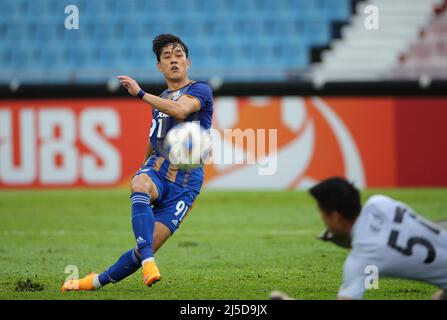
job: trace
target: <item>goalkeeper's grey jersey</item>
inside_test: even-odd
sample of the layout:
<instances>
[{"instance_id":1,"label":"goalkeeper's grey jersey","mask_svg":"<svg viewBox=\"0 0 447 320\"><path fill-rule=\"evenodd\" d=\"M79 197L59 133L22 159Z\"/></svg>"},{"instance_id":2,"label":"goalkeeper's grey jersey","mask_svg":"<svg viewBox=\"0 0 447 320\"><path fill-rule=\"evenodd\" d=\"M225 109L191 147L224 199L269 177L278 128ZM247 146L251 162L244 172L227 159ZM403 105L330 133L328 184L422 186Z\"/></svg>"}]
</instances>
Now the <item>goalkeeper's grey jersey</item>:
<instances>
[{"instance_id":1,"label":"goalkeeper's grey jersey","mask_svg":"<svg viewBox=\"0 0 447 320\"><path fill-rule=\"evenodd\" d=\"M380 290L380 279L384 277L393 277L425 281L447 290L447 231L418 215L406 204L381 195L376 195L369 198L352 228L352 249L345 262L343 274L343 283L337 296L355 299L362 299L365 289L370 287L374 282L376 271L378 271L379 286Z\"/></svg>"}]
</instances>

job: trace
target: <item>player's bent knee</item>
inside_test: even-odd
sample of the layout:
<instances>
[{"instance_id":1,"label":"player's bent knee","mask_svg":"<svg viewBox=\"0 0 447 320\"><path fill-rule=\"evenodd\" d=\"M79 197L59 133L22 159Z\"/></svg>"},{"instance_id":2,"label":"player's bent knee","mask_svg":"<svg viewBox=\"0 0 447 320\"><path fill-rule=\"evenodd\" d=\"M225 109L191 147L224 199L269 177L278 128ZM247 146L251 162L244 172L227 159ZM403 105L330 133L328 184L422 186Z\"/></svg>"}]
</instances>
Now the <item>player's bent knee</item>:
<instances>
[{"instance_id":1,"label":"player's bent knee","mask_svg":"<svg viewBox=\"0 0 447 320\"><path fill-rule=\"evenodd\" d=\"M132 181L131 187L131 191L134 192L143 192L148 194L152 194L151 193L154 187L152 180L150 177L144 174L140 174L142 175L135 176Z\"/></svg>"}]
</instances>

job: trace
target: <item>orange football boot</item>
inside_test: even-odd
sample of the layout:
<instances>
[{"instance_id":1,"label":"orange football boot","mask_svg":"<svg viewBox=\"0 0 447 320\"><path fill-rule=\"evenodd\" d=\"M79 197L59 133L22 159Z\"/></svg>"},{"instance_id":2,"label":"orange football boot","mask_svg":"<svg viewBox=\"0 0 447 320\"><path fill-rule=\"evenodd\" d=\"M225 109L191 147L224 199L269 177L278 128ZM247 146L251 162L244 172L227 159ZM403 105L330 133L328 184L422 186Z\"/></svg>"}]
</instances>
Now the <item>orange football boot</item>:
<instances>
[{"instance_id":1,"label":"orange football boot","mask_svg":"<svg viewBox=\"0 0 447 320\"><path fill-rule=\"evenodd\" d=\"M69 291L89 291L94 290L96 289L93 284L93 278L98 275L95 273L90 273L85 277L81 279L72 279L65 282L62 286L61 290L62 292Z\"/></svg>"},{"instance_id":2,"label":"orange football boot","mask_svg":"<svg viewBox=\"0 0 447 320\"><path fill-rule=\"evenodd\" d=\"M150 287L153 284L161 279L160 271L155 263L155 261L148 261L143 264L143 280L145 284L146 285Z\"/></svg>"}]
</instances>

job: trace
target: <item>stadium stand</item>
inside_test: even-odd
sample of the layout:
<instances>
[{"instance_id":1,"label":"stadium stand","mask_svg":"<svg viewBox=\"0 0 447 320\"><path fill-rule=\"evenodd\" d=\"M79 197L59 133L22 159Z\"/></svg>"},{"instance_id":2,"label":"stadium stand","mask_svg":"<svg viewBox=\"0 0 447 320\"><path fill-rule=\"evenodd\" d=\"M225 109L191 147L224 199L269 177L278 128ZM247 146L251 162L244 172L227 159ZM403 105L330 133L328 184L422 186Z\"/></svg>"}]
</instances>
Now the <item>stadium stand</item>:
<instances>
[{"instance_id":1,"label":"stadium stand","mask_svg":"<svg viewBox=\"0 0 447 320\"><path fill-rule=\"evenodd\" d=\"M446 1L443 7L426 28L422 30L421 34L399 58L399 64L390 73L390 78L395 79L420 80L422 76L428 79L447 79L447 18Z\"/></svg>"},{"instance_id":2,"label":"stadium stand","mask_svg":"<svg viewBox=\"0 0 447 320\"><path fill-rule=\"evenodd\" d=\"M80 15L79 30L67 30L64 26L67 2L62 0L1 0L0 8L0 85L15 82L26 84L93 84L104 83L119 74L130 74L142 82L159 83L162 79L156 68L151 50L151 40L159 33L173 33L182 37L189 46L192 57L191 77L208 80L212 77L228 82L244 82L304 80L323 81L374 81L382 79L417 79L423 74L435 79L447 79L446 53L447 49L447 17L445 12L435 14L434 8L445 5L445 0L248 0L241 1L235 0L150 0L71 0L70 4L77 5ZM380 10L378 31L365 29L365 7L375 4ZM319 52L318 59L313 56L315 51Z\"/></svg>"},{"instance_id":3,"label":"stadium stand","mask_svg":"<svg viewBox=\"0 0 447 320\"><path fill-rule=\"evenodd\" d=\"M57 0L1 0L0 7L0 83L6 84L13 80L23 83L60 83L64 84L103 83L118 74L126 73L146 82L158 82L162 79L155 67L151 49L151 41L155 35L162 33L173 33L182 37L189 46L193 59L191 74L194 78L207 79L212 75L227 81L286 81L290 75L307 71L310 65L310 51L312 47L328 45L332 37L332 27L335 22L348 22L351 16L351 0L246 0L242 1L234 0L161 0L157 1L127 0L73 0L69 2L79 8L79 30L66 30L64 26L66 1Z\"/></svg>"},{"instance_id":4,"label":"stadium stand","mask_svg":"<svg viewBox=\"0 0 447 320\"><path fill-rule=\"evenodd\" d=\"M390 78L389 73L399 62L399 56L417 39L421 29L430 23L436 7L443 3L443 0L369 0L357 3L356 12L350 24L342 28L342 39L332 41L331 49L322 53L322 62L314 65L312 69L312 78L314 82L341 81L376 81ZM379 8L379 29L369 29L365 27L366 8L372 5ZM439 62L435 63L439 69Z\"/></svg>"}]
</instances>

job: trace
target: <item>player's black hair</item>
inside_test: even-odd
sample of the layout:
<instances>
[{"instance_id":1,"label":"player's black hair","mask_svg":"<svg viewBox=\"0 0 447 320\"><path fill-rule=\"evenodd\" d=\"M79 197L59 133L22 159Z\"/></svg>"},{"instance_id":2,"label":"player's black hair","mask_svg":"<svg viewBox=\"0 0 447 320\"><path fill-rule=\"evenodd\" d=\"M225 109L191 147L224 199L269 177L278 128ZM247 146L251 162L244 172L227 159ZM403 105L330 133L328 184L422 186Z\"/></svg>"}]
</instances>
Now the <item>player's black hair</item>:
<instances>
[{"instance_id":1,"label":"player's black hair","mask_svg":"<svg viewBox=\"0 0 447 320\"><path fill-rule=\"evenodd\" d=\"M309 193L313 196L318 203L319 207L329 214L337 210L341 215L350 220L355 220L361 211L360 194L356 187L345 179L341 177L332 177L322 181L309 189Z\"/></svg>"},{"instance_id":2,"label":"player's black hair","mask_svg":"<svg viewBox=\"0 0 447 320\"><path fill-rule=\"evenodd\" d=\"M188 48L184 42L178 37L172 34L161 34L157 36L156 36L153 41L153 51L157 58L157 61L160 62L160 58L163 47L167 45L172 44L175 46L180 45L184 50L187 58L189 57L189 53Z\"/></svg>"}]
</instances>

